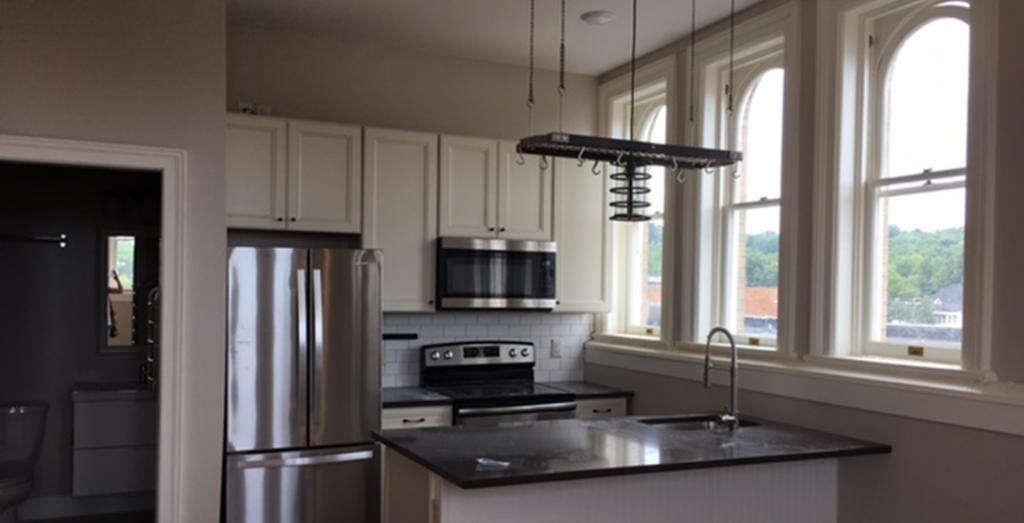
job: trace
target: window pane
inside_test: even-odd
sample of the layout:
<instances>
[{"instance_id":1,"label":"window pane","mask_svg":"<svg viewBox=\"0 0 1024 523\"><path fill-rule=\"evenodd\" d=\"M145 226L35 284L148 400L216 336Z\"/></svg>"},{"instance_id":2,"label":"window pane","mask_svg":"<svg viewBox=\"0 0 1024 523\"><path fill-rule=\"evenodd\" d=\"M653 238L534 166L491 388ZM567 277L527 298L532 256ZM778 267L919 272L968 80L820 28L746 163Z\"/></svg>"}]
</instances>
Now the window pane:
<instances>
[{"instance_id":1,"label":"window pane","mask_svg":"<svg viewBox=\"0 0 1024 523\"><path fill-rule=\"evenodd\" d=\"M665 169L662 167L648 167L647 172L653 176L648 183L651 192L648 197L651 206L648 210L647 214L653 216L658 216L664 213L665 188L664 175ZM667 113L666 106L660 106L655 115L645 137L645 141L653 143L665 143L667 128Z\"/></svg>"},{"instance_id":2,"label":"window pane","mask_svg":"<svg viewBox=\"0 0 1024 523\"><path fill-rule=\"evenodd\" d=\"M969 54L969 25L957 19L944 18L928 23L906 40L894 59L886 87L886 112L884 122L886 137L883 148L882 177L920 173L928 168L937 171L966 166L966 143Z\"/></svg>"},{"instance_id":3,"label":"window pane","mask_svg":"<svg viewBox=\"0 0 1024 523\"><path fill-rule=\"evenodd\" d=\"M872 305L872 340L891 343L933 345L959 347L962 338L965 190L963 188L883 198L879 200L875 274L873 284L875 290Z\"/></svg>"},{"instance_id":4,"label":"window pane","mask_svg":"<svg viewBox=\"0 0 1024 523\"><path fill-rule=\"evenodd\" d=\"M740 164L740 177L736 183L734 202L754 201L779 198L781 193L781 183L784 73L782 69L773 69L764 73L754 86L741 114L740 123L739 147L744 155L744 160Z\"/></svg>"},{"instance_id":5,"label":"window pane","mask_svg":"<svg viewBox=\"0 0 1024 523\"><path fill-rule=\"evenodd\" d=\"M728 325L735 333L753 337L774 339L777 335L778 304L779 244L779 207L772 207L733 211L733 235L730 246L733 262L730 267L730 291L727 296Z\"/></svg>"},{"instance_id":6,"label":"window pane","mask_svg":"<svg viewBox=\"0 0 1024 523\"><path fill-rule=\"evenodd\" d=\"M652 220L648 222L628 224L633 228L630 235L632 239L630 254L630 268L626 290L631 293L628 320L630 325L649 327L661 327L662 277L663 237L664 225L662 220Z\"/></svg>"},{"instance_id":7,"label":"window pane","mask_svg":"<svg viewBox=\"0 0 1024 523\"><path fill-rule=\"evenodd\" d=\"M133 291L134 272L135 236L116 236L109 238L109 254L108 258L110 275L109 287L114 288L118 288L117 280L120 280L120 285L124 291ZM116 273L117 279L113 278Z\"/></svg>"}]
</instances>

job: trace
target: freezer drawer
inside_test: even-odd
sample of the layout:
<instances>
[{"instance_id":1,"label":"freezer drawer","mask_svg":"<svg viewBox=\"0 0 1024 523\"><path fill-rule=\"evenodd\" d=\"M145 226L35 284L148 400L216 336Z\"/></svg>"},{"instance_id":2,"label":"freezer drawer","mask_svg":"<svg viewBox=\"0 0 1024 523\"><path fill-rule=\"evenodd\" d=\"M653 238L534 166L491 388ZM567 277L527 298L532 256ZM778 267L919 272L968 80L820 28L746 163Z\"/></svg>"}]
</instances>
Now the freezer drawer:
<instances>
[{"instance_id":1,"label":"freezer drawer","mask_svg":"<svg viewBox=\"0 0 1024 523\"><path fill-rule=\"evenodd\" d=\"M226 523L298 523L379 522L380 498L379 451L372 445L317 450L239 455L228 455L226 463Z\"/></svg>"}]
</instances>

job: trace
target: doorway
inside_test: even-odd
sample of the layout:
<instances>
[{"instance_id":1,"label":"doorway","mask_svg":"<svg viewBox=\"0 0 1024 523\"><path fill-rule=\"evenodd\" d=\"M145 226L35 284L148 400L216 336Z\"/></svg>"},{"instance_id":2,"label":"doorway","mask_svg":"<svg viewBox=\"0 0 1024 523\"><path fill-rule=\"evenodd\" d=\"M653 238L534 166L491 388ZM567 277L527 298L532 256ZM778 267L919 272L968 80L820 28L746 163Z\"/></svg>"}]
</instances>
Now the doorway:
<instances>
[{"instance_id":1,"label":"doorway","mask_svg":"<svg viewBox=\"0 0 1024 523\"><path fill-rule=\"evenodd\" d=\"M180 521L180 496L183 479L180 473L182 456L175 442L185 437L180 423L182 398L181 381L181 312L180 303L184 285L182 275L184 191L186 164L184 150L115 145L76 141L0 136L0 161L50 166L62 166L95 170L132 171L157 176L160 189L159 234L161 245L159 252L159 279L161 290L159 343L161 348L157 364L160 392L157 400L159 413L157 437L157 521L167 523ZM89 315L92 321L97 316Z\"/></svg>"}]
</instances>

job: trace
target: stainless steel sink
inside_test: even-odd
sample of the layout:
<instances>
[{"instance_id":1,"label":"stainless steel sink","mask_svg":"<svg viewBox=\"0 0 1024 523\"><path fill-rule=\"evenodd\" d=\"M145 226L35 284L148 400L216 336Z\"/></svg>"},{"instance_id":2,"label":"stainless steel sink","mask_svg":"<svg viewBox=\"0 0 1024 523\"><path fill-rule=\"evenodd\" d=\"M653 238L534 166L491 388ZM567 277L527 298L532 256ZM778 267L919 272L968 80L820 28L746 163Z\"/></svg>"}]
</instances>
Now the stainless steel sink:
<instances>
[{"instance_id":1,"label":"stainless steel sink","mask_svg":"<svg viewBox=\"0 0 1024 523\"><path fill-rule=\"evenodd\" d=\"M682 415L666 417L648 418L637 420L641 423L671 430L692 431L717 430L729 430L729 423L722 421L718 415ZM750 427L759 425L758 423L741 419L738 427Z\"/></svg>"}]
</instances>

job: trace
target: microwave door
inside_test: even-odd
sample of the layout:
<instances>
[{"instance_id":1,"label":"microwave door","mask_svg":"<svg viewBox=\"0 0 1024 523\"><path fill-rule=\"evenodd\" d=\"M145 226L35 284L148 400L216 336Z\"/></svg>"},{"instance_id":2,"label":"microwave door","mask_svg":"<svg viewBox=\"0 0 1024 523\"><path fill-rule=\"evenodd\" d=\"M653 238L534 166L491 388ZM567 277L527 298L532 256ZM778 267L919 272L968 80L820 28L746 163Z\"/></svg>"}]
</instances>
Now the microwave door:
<instances>
[{"instance_id":1,"label":"microwave door","mask_svg":"<svg viewBox=\"0 0 1024 523\"><path fill-rule=\"evenodd\" d=\"M308 313L307 290L307 250L236 247L229 250L228 277L228 340L226 423L228 452L238 452L303 447L307 444L307 366L308 332L304 323Z\"/></svg>"}]
</instances>

